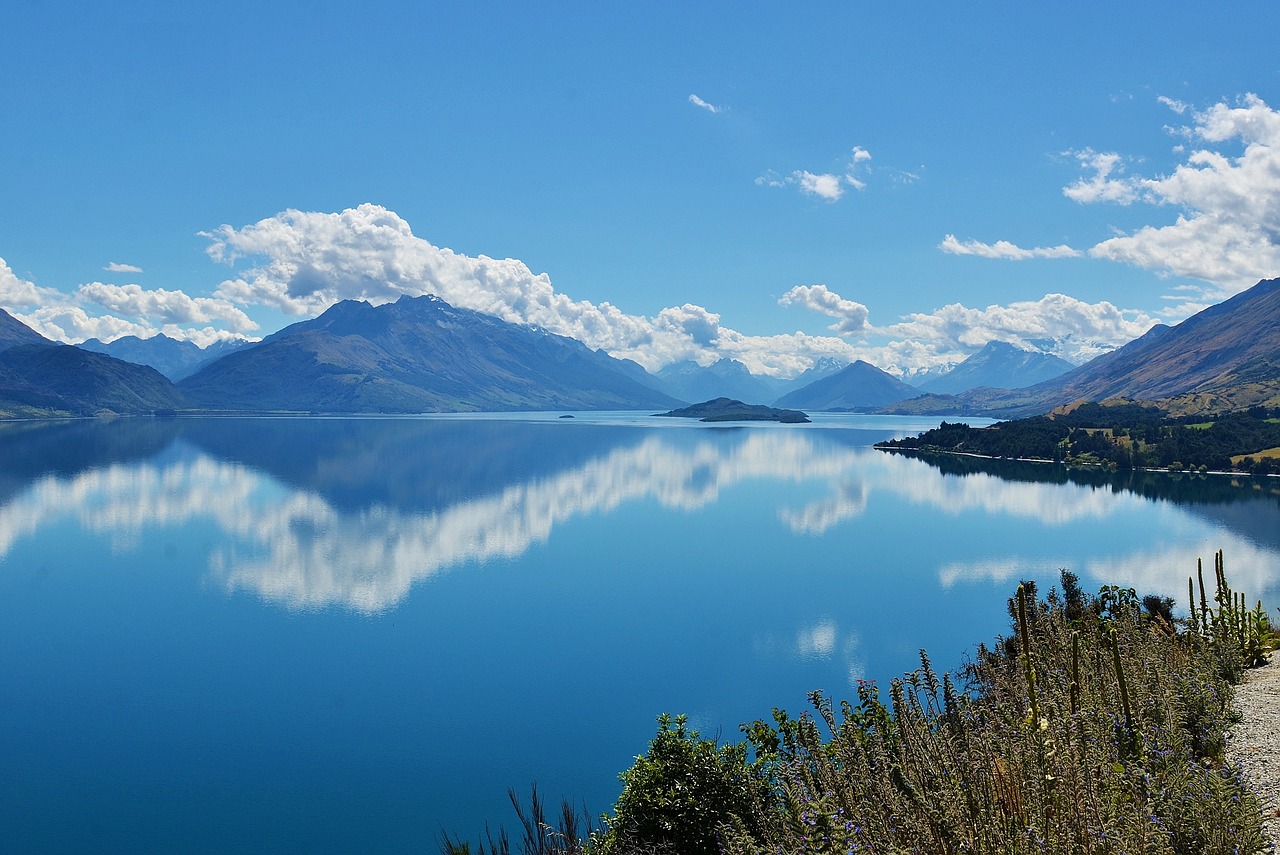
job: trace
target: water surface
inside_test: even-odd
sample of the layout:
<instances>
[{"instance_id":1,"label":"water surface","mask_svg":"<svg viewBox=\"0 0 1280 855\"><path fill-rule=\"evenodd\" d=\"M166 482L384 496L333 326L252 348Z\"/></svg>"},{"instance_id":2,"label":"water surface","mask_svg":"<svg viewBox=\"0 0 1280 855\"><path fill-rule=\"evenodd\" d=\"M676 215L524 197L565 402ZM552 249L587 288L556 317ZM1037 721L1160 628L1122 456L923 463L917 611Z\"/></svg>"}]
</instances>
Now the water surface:
<instances>
[{"instance_id":1,"label":"water surface","mask_svg":"<svg viewBox=\"0 0 1280 855\"><path fill-rule=\"evenodd\" d=\"M931 420L827 415L806 426L709 426L627 413L416 418L123 420L0 425L0 826L14 851L432 851L440 828L476 835L486 820L510 822L507 786L584 799L593 812L605 811L618 792L617 776L652 736L658 712L685 712L704 733L736 738L738 726L781 705L799 712L812 688L843 696L858 678L885 680L914 667L920 646L942 667L957 667L975 644L1005 630L1004 600L1023 577L1051 586L1062 566L1075 570L1088 588L1115 583L1185 599L1187 573L1221 547L1238 588L1280 603L1280 506L1271 483L1161 475L1069 474L1063 467L916 459L872 450L872 442L932 427Z\"/></svg>"}]
</instances>

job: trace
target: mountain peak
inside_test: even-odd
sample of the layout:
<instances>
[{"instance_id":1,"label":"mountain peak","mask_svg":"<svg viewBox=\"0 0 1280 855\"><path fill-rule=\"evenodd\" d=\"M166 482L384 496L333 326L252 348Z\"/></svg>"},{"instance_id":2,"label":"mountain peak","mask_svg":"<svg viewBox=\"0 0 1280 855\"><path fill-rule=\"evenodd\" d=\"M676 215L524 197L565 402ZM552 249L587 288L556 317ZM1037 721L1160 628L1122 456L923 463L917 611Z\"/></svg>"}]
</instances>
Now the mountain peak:
<instances>
[{"instance_id":1,"label":"mountain peak","mask_svg":"<svg viewBox=\"0 0 1280 855\"><path fill-rule=\"evenodd\" d=\"M835 373L827 375L781 397L775 402L775 406L814 410L865 410L898 402L918 396L919 390L863 360L858 360Z\"/></svg>"},{"instance_id":2,"label":"mountain peak","mask_svg":"<svg viewBox=\"0 0 1280 855\"><path fill-rule=\"evenodd\" d=\"M284 328L255 346L213 362L181 384L195 402L204 406L254 411L277 410L340 412L409 412L556 409L627 409L669 406L679 402L645 384L632 366L592 350L575 339L539 331L472 310L456 307L431 294L379 305L350 301L335 304L319 317Z\"/></svg>"}]
</instances>

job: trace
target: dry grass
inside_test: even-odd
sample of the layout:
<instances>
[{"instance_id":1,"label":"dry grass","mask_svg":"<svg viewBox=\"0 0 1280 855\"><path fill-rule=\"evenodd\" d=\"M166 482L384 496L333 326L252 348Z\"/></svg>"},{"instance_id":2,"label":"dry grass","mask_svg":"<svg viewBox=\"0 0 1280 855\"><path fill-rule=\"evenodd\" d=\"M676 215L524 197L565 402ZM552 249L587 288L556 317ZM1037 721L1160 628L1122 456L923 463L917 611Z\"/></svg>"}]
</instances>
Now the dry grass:
<instances>
[{"instance_id":1,"label":"dry grass","mask_svg":"<svg viewBox=\"0 0 1280 855\"><path fill-rule=\"evenodd\" d=\"M1276 447L1248 454L1236 455L1231 457L1233 466L1237 465L1247 457L1251 457L1255 459L1266 458L1280 458L1280 447Z\"/></svg>"}]
</instances>

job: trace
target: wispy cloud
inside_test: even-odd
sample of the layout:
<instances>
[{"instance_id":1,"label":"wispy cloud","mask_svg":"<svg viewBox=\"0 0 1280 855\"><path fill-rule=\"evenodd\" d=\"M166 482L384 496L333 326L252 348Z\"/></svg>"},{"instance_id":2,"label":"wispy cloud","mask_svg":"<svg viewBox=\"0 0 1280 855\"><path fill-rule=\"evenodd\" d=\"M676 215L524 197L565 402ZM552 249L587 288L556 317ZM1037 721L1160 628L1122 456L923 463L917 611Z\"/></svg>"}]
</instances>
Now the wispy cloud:
<instances>
[{"instance_id":1,"label":"wispy cloud","mask_svg":"<svg viewBox=\"0 0 1280 855\"><path fill-rule=\"evenodd\" d=\"M708 112L715 114L721 113L723 108L708 102L695 94L688 95L688 102Z\"/></svg>"},{"instance_id":2,"label":"wispy cloud","mask_svg":"<svg viewBox=\"0 0 1280 855\"><path fill-rule=\"evenodd\" d=\"M831 202L841 199L849 188L863 191L866 187L865 176L869 170L872 157L868 151L860 146L854 146L843 170L839 172L825 172L817 173L806 170L794 170L785 176L771 170L756 178L755 185L779 188L793 186L803 193Z\"/></svg>"},{"instance_id":3,"label":"wispy cloud","mask_svg":"<svg viewBox=\"0 0 1280 855\"><path fill-rule=\"evenodd\" d=\"M968 255L996 259L1023 260L1038 258L1065 258L1081 256L1083 252L1067 246L1024 248L1007 241L1001 240L994 243L985 243L975 240L961 241L951 234L947 234L938 247L945 252L958 255Z\"/></svg>"},{"instance_id":4,"label":"wispy cloud","mask_svg":"<svg viewBox=\"0 0 1280 855\"><path fill-rule=\"evenodd\" d=\"M111 261L102 269L109 272L124 273L140 273L144 272L142 268L134 265Z\"/></svg>"}]
</instances>

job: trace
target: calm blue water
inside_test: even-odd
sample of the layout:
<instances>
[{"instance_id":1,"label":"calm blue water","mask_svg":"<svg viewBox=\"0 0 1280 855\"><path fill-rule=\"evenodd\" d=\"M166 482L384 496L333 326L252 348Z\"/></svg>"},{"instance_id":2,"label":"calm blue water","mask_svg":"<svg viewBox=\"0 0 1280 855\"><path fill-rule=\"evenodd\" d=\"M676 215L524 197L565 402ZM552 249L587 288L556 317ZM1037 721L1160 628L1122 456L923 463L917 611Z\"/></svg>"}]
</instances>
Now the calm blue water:
<instances>
[{"instance_id":1,"label":"calm blue water","mask_svg":"<svg viewBox=\"0 0 1280 855\"><path fill-rule=\"evenodd\" d=\"M933 421L832 415L806 426L715 427L623 414L474 417L127 421L0 425L0 847L7 851L274 852L433 851L440 828L476 837L486 820L511 824L506 787L583 800L594 814L607 810L618 791L617 776L646 745L660 711L685 712L703 733L737 737L737 726L782 705L798 713L812 688L843 697L857 678L885 680L915 667L920 646L943 668L1008 627L1003 602L1022 577L1053 585L1060 567L1075 569L1089 589L1113 582L1184 599L1187 574L1221 547L1237 587L1280 604L1280 500L1272 493L1208 478L1072 476L1052 467L924 461L873 451L872 442L929 428Z\"/></svg>"}]
</instances>

